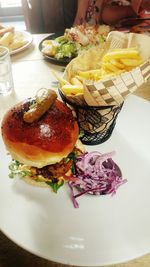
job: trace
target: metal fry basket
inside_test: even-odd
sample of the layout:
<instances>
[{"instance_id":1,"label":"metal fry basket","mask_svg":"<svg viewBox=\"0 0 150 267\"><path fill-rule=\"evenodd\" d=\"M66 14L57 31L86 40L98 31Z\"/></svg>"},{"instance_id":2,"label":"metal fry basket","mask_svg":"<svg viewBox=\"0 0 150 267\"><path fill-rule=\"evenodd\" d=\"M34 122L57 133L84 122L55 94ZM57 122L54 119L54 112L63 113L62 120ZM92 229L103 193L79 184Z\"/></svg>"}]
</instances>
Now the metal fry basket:
<instances>
[{"instance_id":1,"label":"metal fry basket","mask_svg":"<svg viewBox=\"0 0 150 267\"><path fill-rule=\"evenodd\" d=\"M116 106L117 105L105 106L96 106L78 105L70 101L63 95L61 91L59 91L61 97L65 104L69 105L69 106L75 113L76 118L79 126L81 135L80 139L81 139L82 143L89 145L93 145L100 144L108 140L112 133L115 126L117 117L122 108L123 104Z\"/></svg>"}]
</instances>

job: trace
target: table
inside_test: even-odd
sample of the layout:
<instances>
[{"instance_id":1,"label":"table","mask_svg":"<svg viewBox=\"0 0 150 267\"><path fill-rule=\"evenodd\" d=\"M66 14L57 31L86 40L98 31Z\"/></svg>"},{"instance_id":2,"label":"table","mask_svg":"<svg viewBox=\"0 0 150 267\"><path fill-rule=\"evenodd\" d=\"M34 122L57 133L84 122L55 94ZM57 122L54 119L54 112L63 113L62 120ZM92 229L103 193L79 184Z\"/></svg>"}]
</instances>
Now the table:
<instances>
[{"instance_id":1,"label":"table","mask_svg":"<svg viewBox=\"0 0 150 267\"><path fill-rule=\"evenodd\" d=\"M5 111L12 105L22 99L32 96L30 92L32 88L33 95L38 89L44 87L49 89L52 85L52 81L56 81L53 75L50 70L52 66L52 68L59 73L61 73L64 67L60 66L53 65L49 62L44 60L41 54L38 49L38 45L41 40L47 36L46 34L42 34L38 35L33 35L33 43L29 48L22 52L12 56L12 65L13 69L14 85L15 89L12 95L5 98L0 97L0 122ZM62 267L66 265L51 262L46 260L38 257L26 251L15 244L10 240L2 233L0 233L0 267L23 267L27 266L52 267ZM110 265L113 267L150 267L150 253L140 258L126 263L115 265ZM138 96L150 101L150 78L148 82L138 89L135 93ZM40 74L42 69L42 75Z\"/></svg>"}]
</instances>

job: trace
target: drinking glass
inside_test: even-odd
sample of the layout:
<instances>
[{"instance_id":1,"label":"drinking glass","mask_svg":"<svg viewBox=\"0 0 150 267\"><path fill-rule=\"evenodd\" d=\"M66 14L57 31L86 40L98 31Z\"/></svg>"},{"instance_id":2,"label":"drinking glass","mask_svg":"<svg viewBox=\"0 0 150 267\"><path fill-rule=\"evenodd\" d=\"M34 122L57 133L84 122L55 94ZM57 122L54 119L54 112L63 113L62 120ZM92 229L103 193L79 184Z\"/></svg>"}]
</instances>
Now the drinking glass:
<instances>
[{"instance_id":1,"label":"drinking glass","mask_svg":"<svg viewBox=\"0 0 150 267\"><path fill-rule=\"evenodd\" d=\"M12 68L11 63L9 49L7 47L1 46L0 47L0 95L6 96L8 95L12 92L13 86Z\"/></svg>"}]
</instances>

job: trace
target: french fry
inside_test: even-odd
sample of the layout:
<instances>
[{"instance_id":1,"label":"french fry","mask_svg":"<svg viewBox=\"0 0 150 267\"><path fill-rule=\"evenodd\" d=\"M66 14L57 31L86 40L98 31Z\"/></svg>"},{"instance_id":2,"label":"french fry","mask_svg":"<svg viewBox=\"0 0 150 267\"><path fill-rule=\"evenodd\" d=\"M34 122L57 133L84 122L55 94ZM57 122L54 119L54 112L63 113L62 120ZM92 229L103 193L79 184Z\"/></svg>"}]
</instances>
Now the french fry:
<instances>
[{"instance_id":1,"label":"french fry","mask_svg":"<svg viewBox=\"0 0 150 267\"><path fill-rule=\"evenodd\" d=\"M124 69L124 64L121 64L123 63L118 60L114 59L113 59L111 60L110 61L111 65L112 64L119 69Z\"/></svg>"},{"instance_id":2,"label":"french fry","mask_svg":"<svg viewBox=\"0 0 150 267\"><path fill-rule=\"evenodd\" d=\"M8 47L10 46L8 45L12 42L13 38L13 33L12 32L8 32L4 34L0 39L0 45L2 45Z\"/></svg>"},{"instance_id":3,"label":"french fry","mask_svg":"<svg viewBox=\"0 0 150 267\"><path fill-rule=\"evenodd\" d=\"M63 93L67 96L72 96L77 95L84 94L84 84L91 81L93 82L98 81L102 81L107 80L122 73L126 71L130 71L131 70L142 63L142 58L141 60L140 54L137 48L122 48L118 49L114 49L110 51L106 54L103 57L100 62L100 67L96 69L83 70L80 70L73 72L71 77L69 80L70 84L66 84L66 81L62 79L57 77L61 84L61 89Z\"/></svg>"},{"instance_id":4,"label":"french fry","mask_svg":"<svg viewBox=\"0 0 150 267\"><path fill-rule=\"evenodd\" d=\"M84 83L86 79L78 75L74 76L83 84Z\"/></svg>"},{"instance_id":5,"label":"french fry","mask_svg":"<svg viewBox=\"0 0 150 267\"><path fill-rule=\"evenodd\" d=\"M76 77L73 77L70 82L71 82L72 85L75 85L82 86L82 82Z\"/></svg>"},{"instance_id":6,"label":"french fry","mask_svg":"<svg viewBox=\"0 0 150 267\"><path fill-rule=\"evenodd\" d=\"M142 60L138 51L137 48L126 48L122 49L114 49L109 52L103 57L102 62L102 71L103 69L106 73L107 74L111 74L115 73L116 75L124 71L129 71L142 63ZM103 74L102 75L103 77Z\"/></svg>"},{"instance_id":7,"label":"french fry","mask_svg":"<svg viewBox=\"0 0 150 267\"><path fill-rule=\"evenodd\" d=\"M106 61L114 59L118 59L127 58L138 59L139 57L139 52L138 50L133 48L133 49L126 48L124 49L120 49L111 51L104 55L103 60L104 61Z\"/></svg>"},{"instance_id":8,"label":"french fry","mask_svg":"<svg viewBox=\"0 0 150 267\"><path fill-rule=\"evenodd\" d=\"M54 75L58 82L59 82L60 86L66 85L70 85L70 83L66 80L65 79L60 77L52 70L53 71L51 71L53 75Z\"/></svg>"},{"instance_id":9,"label":"french fry","mask_svg":"<svg viewBox=\"0 0 150 267\"><path fill-rule=\"evenodd\" d=\"M83 71L79 71L78 74L80 76L89 80L99 80L101 76L101 69L94 69L96 70Z\"/></svg>"},{"instance_id":10,"label":"french fry","mask_svg":"<svg viewBox=\"0 0 150 267\"><path fill-rule=\"evenodd\" d=\"M102 67L107 71L108 69L108 72L118 72L119 69L114 65L109 62L104 62L103 64L102 62Z\"/></svg>"},{"instance_id":11,"label":"french fry","mask_svg":"<svg viewBox=\"0 0 150 267\"><path fill-rule=\"evenodd\" d=\"M66 95L70 95L83 94L83 84L82 86L76 85L64 85L61 87L61 91Z\"/></svg>"},{"instance_id":12,"label":"french fry","mask_svg":"<svg viewBox=\"0 0 150 267\"><path fill-rule=\"evenodd\" d=\"M125 59L120 59L120 60L124 65L128 67L128 66L131 67L137 67L138 66L143 62L142 59L137 59L123 58Z\"/></svg>"}]
</instances>

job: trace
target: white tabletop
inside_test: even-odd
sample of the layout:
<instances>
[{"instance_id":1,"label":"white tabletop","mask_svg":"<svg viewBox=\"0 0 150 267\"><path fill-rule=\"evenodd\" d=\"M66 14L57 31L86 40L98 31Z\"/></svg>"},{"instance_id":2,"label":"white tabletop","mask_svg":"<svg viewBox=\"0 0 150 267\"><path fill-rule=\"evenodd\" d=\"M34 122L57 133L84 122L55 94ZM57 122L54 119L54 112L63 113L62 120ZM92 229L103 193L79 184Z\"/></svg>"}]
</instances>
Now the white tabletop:
<instances>
[{"instance_id":1,"label":"white tabletop","mask_svg":"<svg viewBox=\"0 0 150 267\"><path fill-rule=\"evenodd\" d=\"M42 34L38 35L33 35L33 42L30 47L20 53L16 54L11 57L14 83L14 89L13 93L9 96L5 97L0 96L0 122L6 110L16 103L26 98L34 95L39 88L43 87L48 88L52 88L53 84L52 82L57 80L55 78L51 72L53 70L61 74L64 67L55 65L50 63L50 62L45 60L38 48L40 41L50 34ZM148 256L144 256L140 259L136 260L126 264L121 264L117 267L128 267L132 266L136 267L143 266L148 267L150 260L150 254L146 255ZM137 90L136 94L150 101L150 78L148 83ZM40 263L40 266L57 266L51 262L47 262L37 257L37 264ZM10 248L14 244L8 245L6 241L5 247L7 246L6 252L8 252L7 259L11 258L9 254ZM22 252L27 254L30 264L31 266L32 259L28 252ZM18 246L16 252L16 256L14 258L20 255L18 251L21 250ZM14 249L12 254L11 252L11 256L14 255ZM59 266L64 266L60 264ZM113 265L114 267L117 265Z\"/></svg>"}]
</instances>

